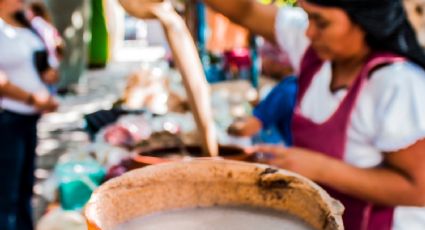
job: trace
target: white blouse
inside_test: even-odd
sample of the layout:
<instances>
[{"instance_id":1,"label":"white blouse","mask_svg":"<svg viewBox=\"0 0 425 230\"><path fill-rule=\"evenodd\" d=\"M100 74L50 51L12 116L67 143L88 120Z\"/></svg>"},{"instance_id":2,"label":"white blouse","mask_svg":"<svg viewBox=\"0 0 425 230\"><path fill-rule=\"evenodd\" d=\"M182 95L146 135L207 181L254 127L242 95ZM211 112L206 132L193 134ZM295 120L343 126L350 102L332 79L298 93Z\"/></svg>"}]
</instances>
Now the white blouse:
<instances>
[{"instance_id":1,"label":"white blouse","mask_svg":"<svg viewBox=\"0 0 425 230\"><path fill-rule=\"evenodd\" d=\"M403 149L425 138L425 71L414 63L408 62L402 62L383 67L373 73L369 81L362 90L352 116L349 128L345 156L345 161L349 164L359 167L367 168L379 165L383 160L383 154ZM308 15L300 8L294 8L284 7L279 10L275 23L276 39L280 47L288 53L289 58L295 69L299 74L301 59L310 43L305 34L308 24ZM331 75L331 65L328 60L317 73L301 102L301 113L307 117L318 123L322 122L332 115L346 94L345 88L334 93L330 91ZM425 229L425 208L396 208L394 230L406 230Z\"/></svg>"},{"instance_id":2,"label":"white blouse","mask_svg":"<svg viewBox=\"0 0 425 230\"><path fill-rule=\"evenodd\" d=\"M29 92L43 92L48 94L47 88L41 79L35 67L34 60L34 52L45 48L41 40L32 32L28 29L24 28L13 27L0 19L0 71L4 72L10 82L20 87ZM21 102L7 98L3 98L0 102L0 107L3 109L22 114L34 114L38 112L31 106L29 106Z\"/></svg>"}]
</instances>

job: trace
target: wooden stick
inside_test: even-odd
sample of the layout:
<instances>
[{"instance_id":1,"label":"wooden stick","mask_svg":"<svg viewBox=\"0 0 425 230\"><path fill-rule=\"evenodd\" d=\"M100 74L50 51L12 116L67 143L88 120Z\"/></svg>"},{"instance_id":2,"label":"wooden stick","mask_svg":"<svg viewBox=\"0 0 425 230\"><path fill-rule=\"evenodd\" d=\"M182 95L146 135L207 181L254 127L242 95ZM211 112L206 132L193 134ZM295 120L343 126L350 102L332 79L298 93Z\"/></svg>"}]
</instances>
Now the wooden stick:
<instances>
[{"instance_id":1,"label":"wooden stick","mask_svg":"<svg viewBox=\"0 0 425 230\"><path fill-rule=\"evenodd\" d=\"M157 18L163 26L176 63L181 73L191 109L198 128L201 135L202 145L205 154L209 156L218 156L218 146L216 138L214 123L212 117L210 102L210 89L208 85L196 47L188 29L183 20L175 11L172 6L168 1L156 0L120 0L120 2L126 10L129 13L136 17L144 19L151 18Z\"/></svg>"}]
</instances>

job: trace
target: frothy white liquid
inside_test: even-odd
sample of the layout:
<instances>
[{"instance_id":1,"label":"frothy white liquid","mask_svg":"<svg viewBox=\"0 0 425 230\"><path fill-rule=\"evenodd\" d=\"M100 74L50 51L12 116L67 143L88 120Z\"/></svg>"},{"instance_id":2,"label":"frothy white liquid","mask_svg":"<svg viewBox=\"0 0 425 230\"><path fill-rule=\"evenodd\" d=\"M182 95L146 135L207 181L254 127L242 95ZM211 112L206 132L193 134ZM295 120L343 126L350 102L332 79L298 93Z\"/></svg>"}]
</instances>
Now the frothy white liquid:
<instances>
[{"instance_id":1,"label":"frothy white liquid","mask_svg":"<svg viewBox=\"0 0 425 230\"><path fill-rule=\"evenodd\" d=\"M137 218L118 226L115 230L165 230L169 229L178 230L272 230L276 229L283 230L312 230L313 228L309 226L301 220L288 214L284 214L273 211L260 209L246 208L211 207L213 208L188 209L166 212L158 214Z\"/></svg>"}]
</instances>

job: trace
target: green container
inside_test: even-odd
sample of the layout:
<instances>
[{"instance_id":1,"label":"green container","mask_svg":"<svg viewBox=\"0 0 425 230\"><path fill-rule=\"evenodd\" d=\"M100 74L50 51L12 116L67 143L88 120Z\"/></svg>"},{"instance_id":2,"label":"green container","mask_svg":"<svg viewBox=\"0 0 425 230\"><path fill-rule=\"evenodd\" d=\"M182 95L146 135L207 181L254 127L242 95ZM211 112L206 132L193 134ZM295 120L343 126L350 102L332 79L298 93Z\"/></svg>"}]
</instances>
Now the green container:
<instances>
[{"instance_id":1,"label":"green container","mask_svg":"<svg viewBox=\"0 0 425 230\"><path fill-rule=\"evenodd\" d=\"M61 205L64 210L81 210L87 202L95 188L97 188L102 182L105 176L106 171L101 165L94 161L89 161L87 162L70 162L62 164L56 166L55 171L59 179L59 191L60 201Z\"/></svg>"},{"instance_id":2,"label":"green container","mask_svg":"<svg viewBox=\"0 0 425 230\"><path fill-rule=\"evenodd\" d=\"M91 0L92 17L91 18L91 37L89 53L89 67L98 68L105 67L107 63L109 55L108 33L105 15L104 4L103 0Z\"/></svg>"}]
</instances>

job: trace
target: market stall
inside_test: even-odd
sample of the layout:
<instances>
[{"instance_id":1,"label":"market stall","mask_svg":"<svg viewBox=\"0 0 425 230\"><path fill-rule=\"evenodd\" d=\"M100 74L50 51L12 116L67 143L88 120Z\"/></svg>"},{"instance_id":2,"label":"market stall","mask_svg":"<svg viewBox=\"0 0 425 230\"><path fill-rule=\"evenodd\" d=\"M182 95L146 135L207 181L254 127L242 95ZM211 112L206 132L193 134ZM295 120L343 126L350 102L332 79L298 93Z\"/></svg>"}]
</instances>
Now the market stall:
<instances>
[{"instance_id":1,"label":"market stall","mask_svg":"<svg viewBox=\"0 0 425 230\"><path fill-rule=\"evenodd\" d=\"M243 147L250 145L250 139L229 136L226 129L235 118L243 117L250 113L251 103L259 97L257 91L248 81L237 81L208 85L197 50L182 19L175 12L171 4L165 1L144 1L122 0L123 7L131 14L140 18L158 18L164 27L178 71L157 66L148 65L135 72L128 78L126 88L120 100L116 102L113 109L99 111L85 116L86 128L92 138L93 144L80 153L74 155L58 164L55 171L61 207L65 210L82 210L91 195L91 199L84 210L90 229L115 229L117 225L134 218L157 212L181 208L220 206L224 211L233 206L251 208L260 208L259 213L251 213L254 217L275 216L279 224L285 223L303 229L342 229L341 218L343 207L312 182L285 171L277 171L266 166L220 160L224 159L250 162L265 155L248 153ZM157 200L149 195L144 198L123 194L131 203L126 203L118 196L119 191L105 194L106 197L117 197L117 201L98 201L105 191L110 191L108 186L125 188L131 195L140 188L124 184L130 180L136 183L142 182L148 169L126 173L150 165L150 170L156 171L156 165L169 162L170 167L163 172L160 165L158 173L178 177L193 173L195 180L229 180L215 184L211 182L207 185L216 187L206 190L201 196L189 195L202 188L190 179L179 182L183 187L179 188L162 176L158 179L175 188L177 199L182 197L177 194L188 193L187 202L179 203L174 198L167 201L169 205L159 208L154 204L162 204L166 201ZM127 213L119 210L117 202L121 203L124 211L134 200L152 199L152 209L143 205ZM240 193L229 194L241 183L248 183L246 198L240 197ZM186 163L173 163L201 157L218 157L216 160L195 161ZM287 188L291 183L296 189L292 199L286 198ZM189 169L180 176L177 173L181 167ZM211 170L217 170L225 174L210 174ZM139 195L148 194L147 191L138 191ZM251 211L238 210L244 215ZM109 213L109 209L120 213ZM149 176L148 180L158 180ZM216 194L226 194L223 198ZM107 208L99 205L112 205ZM163 196L157 193L158 199ZM116 221L111 217L119 217ZM97 211L105 210L104 214Z\"/></svg>"}]
</instances>

